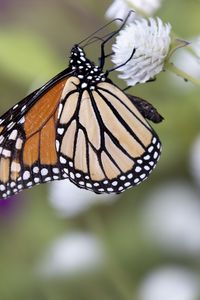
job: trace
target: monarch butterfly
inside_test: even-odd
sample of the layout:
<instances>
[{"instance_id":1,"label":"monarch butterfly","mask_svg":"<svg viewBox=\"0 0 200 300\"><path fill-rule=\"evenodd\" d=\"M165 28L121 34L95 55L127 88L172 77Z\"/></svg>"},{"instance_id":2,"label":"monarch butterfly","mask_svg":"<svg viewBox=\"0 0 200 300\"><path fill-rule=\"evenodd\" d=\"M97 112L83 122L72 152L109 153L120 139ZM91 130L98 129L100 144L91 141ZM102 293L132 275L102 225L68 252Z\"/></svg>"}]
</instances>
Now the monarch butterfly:
<instances>
[{"instance_id":1,"label":"monarch butterfly","mask_svg":"<svg viewBox=\"0 0 200 300\"><path fill-rule=\"evenodd\" d=\"M67 178L79 187L94 191L96 193L119 193L132 186L137 185L149 176L156 164L161 152L161 144L157 135L148 123L146 118L158 123L163 119L153 106L146 101L125 93L108 78L110 71L103 71L106 56L104 52L105 45L123 26L125 21L120 29L109 35L101 44L101 56L100 65L97 66L87 58L83 48L78 44L73 47L70 54L69 67L60 73L40 88L33 92L6 112L0 119L0 197L5 198L38 184L54 180L59 180Z\"/></svg>"}]
</instances>

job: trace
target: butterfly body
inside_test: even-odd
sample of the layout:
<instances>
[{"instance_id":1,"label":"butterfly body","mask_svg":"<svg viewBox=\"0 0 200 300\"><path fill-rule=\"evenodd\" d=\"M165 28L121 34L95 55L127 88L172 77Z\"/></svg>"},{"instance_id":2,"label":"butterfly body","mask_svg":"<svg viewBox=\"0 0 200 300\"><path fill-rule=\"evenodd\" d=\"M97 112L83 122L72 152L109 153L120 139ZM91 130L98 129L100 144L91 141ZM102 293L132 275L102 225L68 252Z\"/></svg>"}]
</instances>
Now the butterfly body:
<instances>
[{"instance_id":1,"label":"butterfly body","mask_svg":"<svg viewBox=\"0 0 200 300\"><path fill-rule=\"evenodd\" d=\"M96 193L119 193L132 186L137 185L142 181L147 178L155 166L160 155L161 145L158 136L144 118L145 113L141 113L127 95L122 91L108 78L108 74L89 60L82 49L76 44L71 51L69 67L55 77L42 87L25 98L2 116L0 127L0 189L1 197L5 198L26 188L53 180L58 180L67 178L79 187L94 191ZM151 105L146 107L142 109L151 110Z\"/></svg>"}]
</instances>

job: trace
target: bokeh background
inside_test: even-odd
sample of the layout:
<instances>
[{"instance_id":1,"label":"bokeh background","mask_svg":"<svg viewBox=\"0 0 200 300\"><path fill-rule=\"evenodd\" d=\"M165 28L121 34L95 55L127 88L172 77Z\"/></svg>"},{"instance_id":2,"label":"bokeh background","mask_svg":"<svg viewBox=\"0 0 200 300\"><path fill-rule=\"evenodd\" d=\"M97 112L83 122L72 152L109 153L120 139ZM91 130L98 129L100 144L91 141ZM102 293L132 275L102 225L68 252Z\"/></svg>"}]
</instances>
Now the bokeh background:
<instances>
[{"instance_id":1,"label":"bokeh background","mask_svg":"<svg viewBox=\"0 0 200 300\"><path fill-rule=\"evenodd\" d=\"M84 300L88 299L103 300L131 299L146 300L200 300L200 126L199 122L200 110L200 88L184 81L167 72L162 72L155 82L139 85L131 89L132 93L150 101L165 118L163 124L153 125L162 140L163 146L163 153L157 167L149 179L134 189L131 189L116 197L102 196L96 197L95 194L77 189L66 181L61 183L51 183L23 192L19 196L0 201L0 299L5 300L41 299L56 300ZM106 22L105 13L112 1L104 0L99 1L83 0L78 1L66 0L0 0L0 112L4 112L31 91L44 83L67 66L70 49L74 45ZM194 42L200 33L200 0L165 0L157 13L163 20L172 24L173 31L180 37ZM200 60L193 64L188 54L183 51L173 59L182 68L200 78ZM88 46L87 56L97 60L99 44ZM123 88L125 83L118 80L115 73L110 76Z\"/></svg>"}]
</instances>

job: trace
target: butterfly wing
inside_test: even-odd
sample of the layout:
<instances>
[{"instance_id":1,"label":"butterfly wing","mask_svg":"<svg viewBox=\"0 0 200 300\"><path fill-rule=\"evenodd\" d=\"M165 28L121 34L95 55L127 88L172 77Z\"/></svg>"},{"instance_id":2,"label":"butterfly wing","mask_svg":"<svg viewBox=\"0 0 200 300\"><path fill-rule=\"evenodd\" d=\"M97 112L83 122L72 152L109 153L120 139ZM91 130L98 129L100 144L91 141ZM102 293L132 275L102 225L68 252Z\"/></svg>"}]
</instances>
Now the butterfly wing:
<instances>
[{"instance_id":1,"label":"butterfly wing","mask_svg":"<svg viewBox=\"0 0 200 300\"><path fill-rule=\"evenodd\" d=\"M5 198L22 190L31 187L36 184L58 179L67 178L66 174L62 172L60 165L56 148L56 130L57 120L59 116L59 106L67 93L75 87L71 85L70 76L66 71L61 73L41 88L28 96L3 115L1 119L0 130L0 196Z\"/></svg>"},{"instance_id":2,"label":"butterfly wing","mask_svg":"<svg viewBox=\"0 0 200 300\"><path fill-rule=\"evenodd\" d=\"M161 144L157 135L141 114L133 103L121 90L111 83L107 82L102 82L97 84L94 90L84 90L79 93L76 90L71 96L71 103L66 102L61 113L61 117L59 120L59 125L61 136L59 142L59 153L60 161L64 168L64 172L68 175L70 180L80 187L92 190L97 193L119 193L127 188L138 184L142 181L147 178L155 166L159 158L161 149ZM74 112L66 116L70 106Z\"/></svg>"},{"instance_id":3,"label":"butterfly wing","mask_svg":"<svg viewBox=\"0 0 200 300\"><path fill-rule=\"evenodd\" d=\"M138 184L149 176L155 166L160 155L161 145L158 136L146 121L133 103L121 90L111 83L105 82L97 84L94 90L80 88L80 81L76 76L64 75L56 78L40 89L34 92L12 108L3 115L0 126L0 189L1 197L5 198L33 185L67 177L79 187L91 190L97 193L119 193L127 188Z\"/></svg>"}]
</instances>

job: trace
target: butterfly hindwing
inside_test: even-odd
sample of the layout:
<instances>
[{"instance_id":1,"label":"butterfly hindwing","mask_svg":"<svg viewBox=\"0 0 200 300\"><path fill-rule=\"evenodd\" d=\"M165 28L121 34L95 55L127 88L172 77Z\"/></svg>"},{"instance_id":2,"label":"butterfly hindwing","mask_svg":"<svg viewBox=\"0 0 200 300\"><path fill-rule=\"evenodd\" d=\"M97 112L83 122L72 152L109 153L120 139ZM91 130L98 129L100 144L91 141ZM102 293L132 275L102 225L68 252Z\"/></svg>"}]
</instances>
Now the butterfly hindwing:
<instances>
[{"instance_id":1,"label":"butterfly hindwing","mask_svg":"<svg viewBox=\"0 0 200 300\"><path fill-rule=\"evenodd\" d=\"M160 141L154 131L143 117L136 107L122 91L111 83L106 82L99 83L93 91L85 89L81 94L75 90L71 96L71 100L68 96L65 106L62 111L59 126L64 126L61 136L60 143L60 158L66 173L71 181L80 187L95 191L97 193L118 193L129 187L137 184L146 179L155 166L160 155L161 147ZM72 107L69 114L69 107Z\"/></svg>"}]
</instances>

